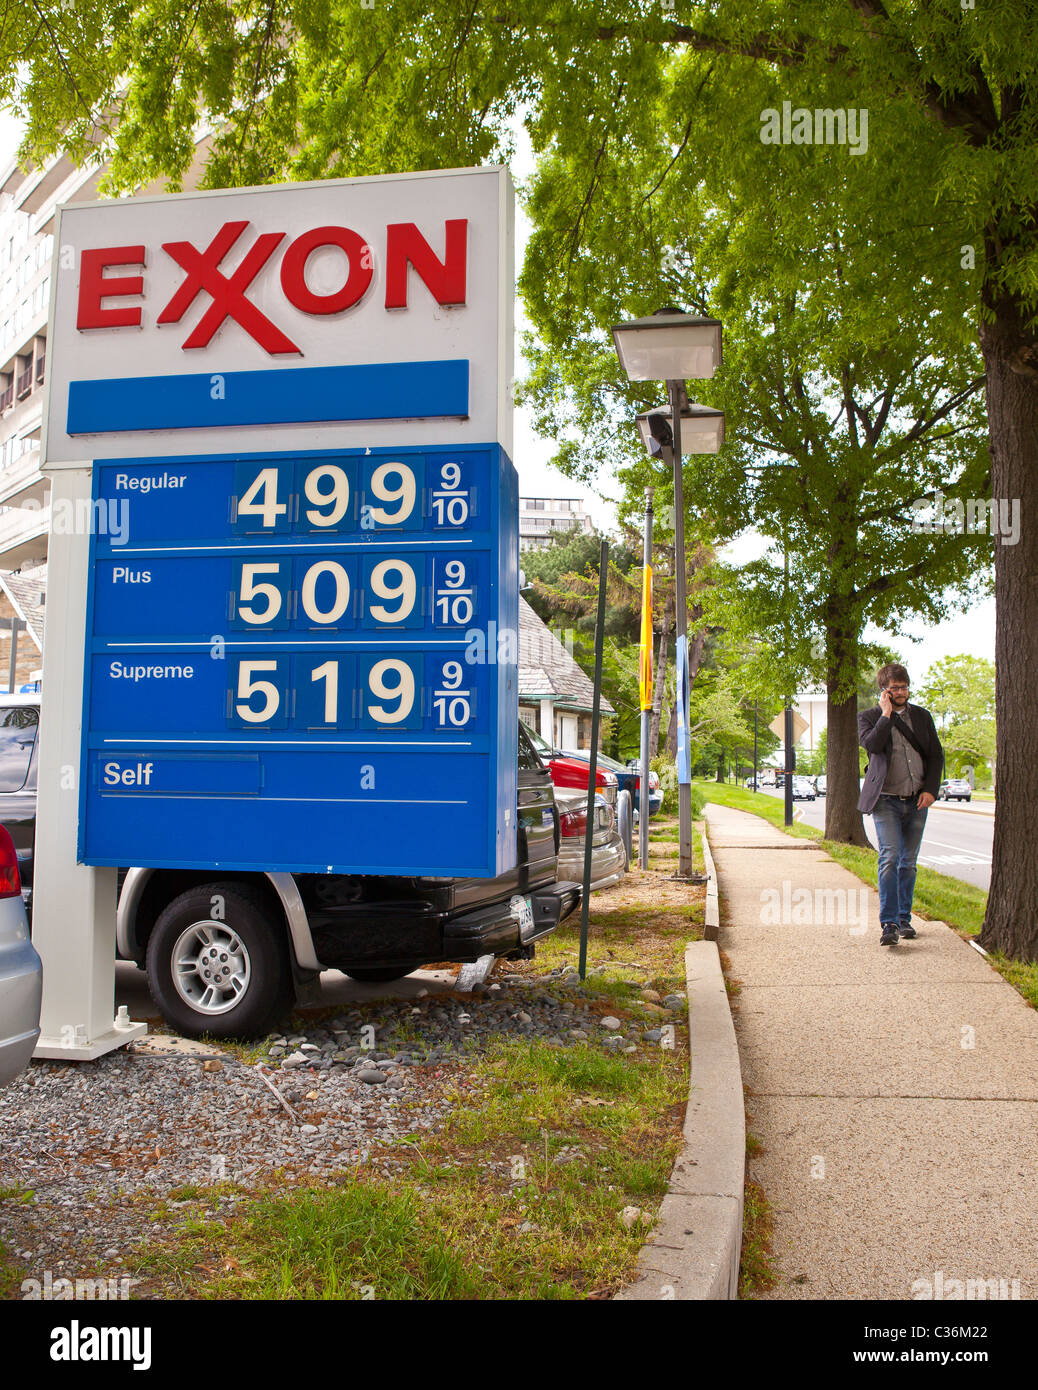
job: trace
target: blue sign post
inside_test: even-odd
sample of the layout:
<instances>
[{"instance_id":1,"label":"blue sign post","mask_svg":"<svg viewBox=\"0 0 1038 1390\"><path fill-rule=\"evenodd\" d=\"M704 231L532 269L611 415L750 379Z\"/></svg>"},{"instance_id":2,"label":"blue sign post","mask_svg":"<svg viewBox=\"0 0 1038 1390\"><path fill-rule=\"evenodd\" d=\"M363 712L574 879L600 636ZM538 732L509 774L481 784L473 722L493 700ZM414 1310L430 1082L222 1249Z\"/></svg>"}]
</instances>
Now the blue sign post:
<instances>
[{"instance_id":1,"label":"blue sign post","mask_svg":"<svg viewBox=\"0 0 1038 1390\"><path fill-rule=\"evenodd\" d=\"M516 863L517 692L515 643L495 639L517 629L517 486L515 470L500 446L490 445L156 459L96 463L88 603L79 857L83 864L493 877Z\"/></svg>"}]
</instances>

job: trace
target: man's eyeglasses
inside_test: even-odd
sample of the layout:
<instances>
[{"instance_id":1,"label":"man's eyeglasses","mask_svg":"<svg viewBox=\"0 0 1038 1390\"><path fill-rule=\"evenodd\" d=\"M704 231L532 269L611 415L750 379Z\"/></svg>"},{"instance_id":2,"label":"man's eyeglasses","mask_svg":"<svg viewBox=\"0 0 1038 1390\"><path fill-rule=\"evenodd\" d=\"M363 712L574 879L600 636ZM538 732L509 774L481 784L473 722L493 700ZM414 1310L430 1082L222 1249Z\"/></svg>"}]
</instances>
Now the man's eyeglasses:
<instances>
[{"instance_id":1,"label":"man's eyeglasses","mask_svg":"<svg viewBox=\"0 0 1038 1390\"><path fill-rule=\"evenodd\" d=\"M910 688L908 685L888 685L885 689L890 692L908 692Z\"/></svg>"}]
</instances>

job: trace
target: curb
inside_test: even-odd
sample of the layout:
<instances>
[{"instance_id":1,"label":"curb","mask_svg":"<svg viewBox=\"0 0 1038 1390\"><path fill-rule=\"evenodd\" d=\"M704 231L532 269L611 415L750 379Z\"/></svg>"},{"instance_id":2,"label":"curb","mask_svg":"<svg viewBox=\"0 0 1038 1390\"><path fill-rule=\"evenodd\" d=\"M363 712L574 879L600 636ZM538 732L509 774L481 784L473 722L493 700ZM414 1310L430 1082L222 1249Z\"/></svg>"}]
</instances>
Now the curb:
<instances>
[{"instance_id":1,"label":"curb","mask_svg":"<svg viewBox=\"0 0 1038 1390\"><path fill-rule=\"evenodd\" d=\"M708 841L706 821L704 817L702 824L701 834L705 867L708 880L707 884L705 908L704 940L714 942L718 940L719 920L719 904L717 879L714 863Z\"/></svg>"},{"instance_id":2,"label":"curb","mask_svg":"<svg viewBox=\"0 0 1038 1390\"><path fill-rule=\"evenodd\" d=\"M737 1299L742 1236L745 1165L745 1118L742 1080L737 1043L717 947L711 940L688 943L685 954L690 1033L690 1094L685 1117L682 1148L672 1172L668 1191L661 1204L654 1236L642 1250L633 1282L616 1295L616 1301L682 1300L687 1301Z\"/></svg>"}]
</instances>

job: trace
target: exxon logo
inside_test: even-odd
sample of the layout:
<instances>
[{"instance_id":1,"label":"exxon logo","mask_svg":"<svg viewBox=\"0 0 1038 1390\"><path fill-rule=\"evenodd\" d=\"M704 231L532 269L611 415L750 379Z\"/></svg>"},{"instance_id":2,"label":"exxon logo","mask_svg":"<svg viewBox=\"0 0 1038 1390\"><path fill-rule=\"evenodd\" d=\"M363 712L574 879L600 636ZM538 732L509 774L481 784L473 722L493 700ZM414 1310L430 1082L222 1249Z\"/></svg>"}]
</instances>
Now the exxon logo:
<instances>
[{"instance_id":1,"label":"exxon logo","mask_svg":"<svg viewBox=\"0 0 1038 1390\"><path fill-rule=\"evenodd\" d=\"M314 227L285 244L286 232L268 231L247 239L248 220L226 222L204 248L187 241L162 242L160 250L184 272L183 280L156 316L156 324L178 324L200 297L206 309L180 346L186 350L206 347L227 319L233 320L270 355L299 354L302 350L247 293L280 253L279 279L286 301L304 314L319 316L338 314L359 304L370 289L376 260L369 241L353 229L333 225ZM439 306L450 307L466 304L467 218L445 220L442 257L413 222L388 224L384 236L385 309L407 309L411 268ZM144 245L84 249L81 254L76 324L81 331L142 326L146 308L140 303L105 304L107 299L146 299L143 275L109 275L106 271L147 266L149 251ZM345 269L341 286L329 292L315 293L306 282L306 265L313 252L330 247L345 253ZM240 253L232 270L225 264L234 251Z\"/></svg>"}]
</instances>

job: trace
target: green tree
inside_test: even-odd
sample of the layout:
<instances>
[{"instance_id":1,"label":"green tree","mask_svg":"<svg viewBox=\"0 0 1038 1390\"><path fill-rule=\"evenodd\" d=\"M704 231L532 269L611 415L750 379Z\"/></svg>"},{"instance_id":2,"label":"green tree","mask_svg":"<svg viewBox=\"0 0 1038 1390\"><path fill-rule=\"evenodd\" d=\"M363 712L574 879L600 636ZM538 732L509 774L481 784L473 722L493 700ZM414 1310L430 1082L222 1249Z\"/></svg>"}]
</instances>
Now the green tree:
<instances>
[{"instance_id":1,"label":"green tree","mask_svg":"<svg viewBox=\"0 0 1038 1390\"><path fill-rule=\"evenodd\" d=\"M530 206L539 225L562 249L557 271L580 306L584 276L597 273L584 232L599 194L628 201L626 223L681 201L670 176L687 165L728 167L735 182L761 151L762 113L789 103L823 111L868 110L869 138L838 187L818 182L819 147L772 145L769 213L754 223L764 239L785 228L801 244L800 220L829 203L836 241L872 227L871 208L890 214L890 230L878 229L889 260L871 269L877 322L858 322L860 337L872 346L889 335L886 298L914 299L948 327L972 319L984 358L993 496L1033 517L1038 487L1038 88L1034 81L1038 10L1026 0L967 8L887 0L796 0L781 5L722 0L673 12L636 0L618 0L590 9L571 0L476 0L461 9L440 0L391 0L359 15L355 0L202 0L188 10L170 0L101 0L91 7L12 0L0 40L0 94L14 99L28 119L27 153L38 160L63 144L77 158L100 147L113 157L110 188L136 188L158 176L180 179L193 158L195 129L206 121L214 130L206 176L212 185L472 164L510 153L511 124L521 106L537 152L579 170L578 198L558 200L558 185L534 188ZM991 892L982 941L1026 959L1038 959L1038 857L1033 854L1031 775L1038 735L1032 715L1033 672L1038 669L1038 528L1026 526L1017 545L995 545L998 737L1014 756L1001 758ZM873 397L862 379L835 403L849 435L871 433L893 407L885 372ZM617 186L612 155L621 143L658 153L654 184ZM934 364L923 358L915 371L921 396L951 417L951 397L930 392L923 381ZM930 198L921 223L899 215L921 188ZM795 305L804 269L791 257L781 261ZM849 665L844 642L824 654L840 681ZM952 281L957 268L970 291L965 313ZM642 304L656 285L638 283L625 302ZM819 307L815 334L823 336L835 325ZM839 472L834 472L833 505L845 507Z\"/></svg>"},{"instance_id":2,"label":"green tree","mask_svg":"<svg viewBox=\"0 0 1038 1390\"><path fill-rule=\"evenodd\" d=\"M988 763L994 758L996 747L996 688L994 664L986 659L963 654L943 658L932 666L926 676L918 696L918 702L930 709L938 725L945 753L948 772L953 775L962 773L965 768Z\"/></svg>"},{"instance_id":3,"label":"green tree","mask_svg":"<svg viewBox=\"0 0 1038 1390\"><path fill-rule=\"evenodd\" d=\"M926 673L916 697L919 703L929 709L942 731L957 723L972 720L995 719L995 667L992 661L966 654L946 656L933 664Z\"/></svg>"}]
</instances>

